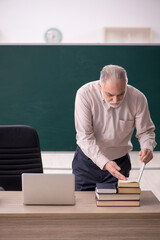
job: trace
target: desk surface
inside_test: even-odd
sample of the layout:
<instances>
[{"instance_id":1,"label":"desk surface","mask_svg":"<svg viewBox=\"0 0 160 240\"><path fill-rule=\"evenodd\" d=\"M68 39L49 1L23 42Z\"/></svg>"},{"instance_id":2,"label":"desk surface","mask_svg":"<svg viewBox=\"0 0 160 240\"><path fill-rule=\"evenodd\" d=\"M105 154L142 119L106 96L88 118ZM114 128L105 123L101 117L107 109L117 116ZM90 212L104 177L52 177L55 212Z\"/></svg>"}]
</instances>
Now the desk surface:
<instances>
[{"instance_id":1,"label":"desk surface","mask_svg":"<svg viewBox=\"0 0 160 240\"><path fill-rule=\"evenodd\" d=\"M141 191L140 207L96 207L95 192L75 192L76 204L73 206L35 206L23 205L22 196L22 192L12 192L6 191L8 192L0 192L0 216L38 216L38 215L45 216L84 216L90 216L97 215L101 216L105 215L118 214L134 215L141 214L139 215L153 214L160 215L160 203L151 191Z\"/></svg>"}]
</instances>

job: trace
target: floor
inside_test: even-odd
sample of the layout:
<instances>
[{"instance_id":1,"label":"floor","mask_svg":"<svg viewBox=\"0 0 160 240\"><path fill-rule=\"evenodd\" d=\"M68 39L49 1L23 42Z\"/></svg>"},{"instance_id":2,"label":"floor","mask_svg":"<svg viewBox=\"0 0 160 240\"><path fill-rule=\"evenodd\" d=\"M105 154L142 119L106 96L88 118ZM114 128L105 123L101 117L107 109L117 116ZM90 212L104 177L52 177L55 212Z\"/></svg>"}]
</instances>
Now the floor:
<instances>
[{"instance_id":1,"label":"floor","mask_svg":"<svg viewBox=\"0 0 160 240\"><path fill-rule=\"evenodd\" d=\"M74 153L75 152L42 152L42 158L44 170L45 173L71 173L72 171L72 161ZM154 152L154 157L151 162L147 164L143 173L140 185L141 186L141 190L152 190L152 191L159 200L160 202L160 152L156 151L158 152ZM140 165L140 161L138 156L138 152L131 152L130 154L132 166L131 175L131 177L137 176L139 172Z\"/></svg>"}]
</instances>

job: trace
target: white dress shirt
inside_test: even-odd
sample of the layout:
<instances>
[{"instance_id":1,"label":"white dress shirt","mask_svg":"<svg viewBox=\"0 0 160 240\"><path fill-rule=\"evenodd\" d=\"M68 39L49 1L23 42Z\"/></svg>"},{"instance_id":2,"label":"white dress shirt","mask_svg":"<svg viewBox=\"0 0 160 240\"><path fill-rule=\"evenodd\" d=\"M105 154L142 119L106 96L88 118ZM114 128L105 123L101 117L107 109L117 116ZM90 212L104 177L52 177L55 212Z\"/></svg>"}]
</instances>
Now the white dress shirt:
<instances>
[{"instance_id":1,"label":"white dress shirt","mask_svg":"<svg viewBox=\"0 0 160 240\"><path fill-rule=\"evenodd\" d=\"M110 160L114 160L123 156L133 149L131 138L134 129L136 126L136 136L139 140L141 149L147 148L153 151L156 145L155 138L155 132L154 134L155 127L151 119L146 98L139 90L129 85L127 85L125 97L119 107L115 108L111 107L104 99L99 88L98 81L94 81L84 85L77 91L75 103L75 126L77 134L76 137L77 143L87 157L89 157L99 168L103 169L104 165Z\"/></svg>"}]
</instances>

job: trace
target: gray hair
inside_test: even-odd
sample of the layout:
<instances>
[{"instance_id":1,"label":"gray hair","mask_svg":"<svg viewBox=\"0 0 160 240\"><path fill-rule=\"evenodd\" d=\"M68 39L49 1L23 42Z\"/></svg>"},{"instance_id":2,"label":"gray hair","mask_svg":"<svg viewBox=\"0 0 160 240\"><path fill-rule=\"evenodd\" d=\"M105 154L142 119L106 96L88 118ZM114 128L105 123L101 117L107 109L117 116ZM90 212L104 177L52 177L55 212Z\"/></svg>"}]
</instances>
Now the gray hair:
<instances>
[{"instance_id":1,"label":"gray hair","mask_svg":"<svg viewBox=\"0 0 160 240\"><path fill-rule=\"evenodd\" d=\"M117 65L108 65L104 67L103 68L100 75L100 82L102 87L103 87L105 82L108 80L120 81L123 80L127 83L126 84L128 83L127 73L125 69L124 68Z\"/></svg>"}]
</instances>

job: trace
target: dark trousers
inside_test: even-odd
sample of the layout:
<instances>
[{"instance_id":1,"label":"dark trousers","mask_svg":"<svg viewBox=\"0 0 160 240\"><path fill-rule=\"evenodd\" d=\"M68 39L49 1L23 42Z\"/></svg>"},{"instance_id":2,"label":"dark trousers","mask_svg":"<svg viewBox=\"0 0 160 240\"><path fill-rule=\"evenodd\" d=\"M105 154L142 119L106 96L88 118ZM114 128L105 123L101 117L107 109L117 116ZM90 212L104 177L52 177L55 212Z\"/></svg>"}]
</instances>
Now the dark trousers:
<instances>
[{"instance_id":1,"label":"dark trousers","mask_svg":"<svg viewBox=\"0 0 160 240\"><path fill-rule=\"evenodd\" d=\"M94 162L83 153L79 146L78 146L75 152L74 157L72 164L73 173L75 174L75 190L78 191L94 191L96 186L96 183L109 182L113 182L117 183L118 179L111 175L108 171L104 171L99 168ZM120 158L114 160L121 169L121 173L127 177L129 177L129 173L131 169L131 166L129 154L126 154L126 155Z\"/></svg>"}]
</instances>

